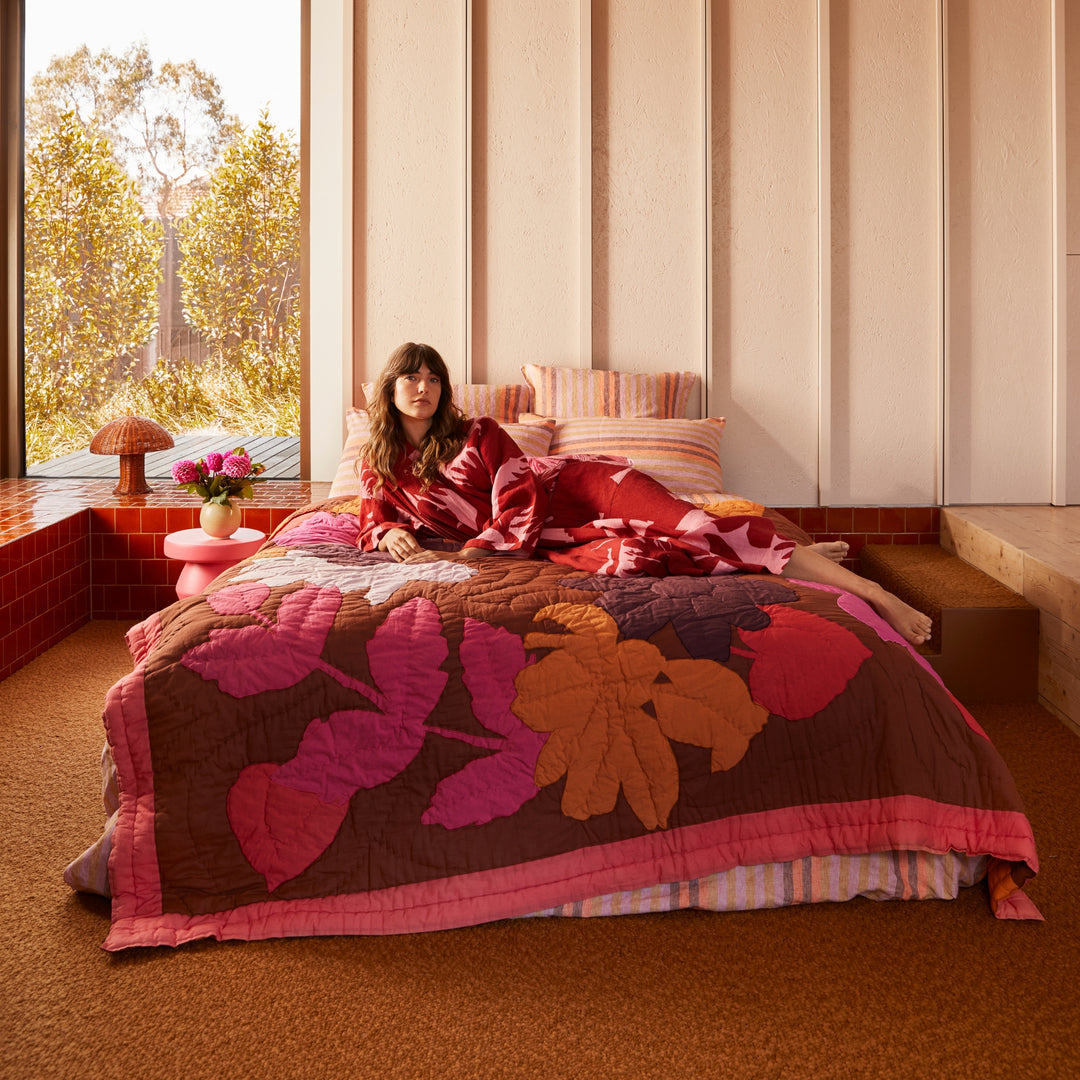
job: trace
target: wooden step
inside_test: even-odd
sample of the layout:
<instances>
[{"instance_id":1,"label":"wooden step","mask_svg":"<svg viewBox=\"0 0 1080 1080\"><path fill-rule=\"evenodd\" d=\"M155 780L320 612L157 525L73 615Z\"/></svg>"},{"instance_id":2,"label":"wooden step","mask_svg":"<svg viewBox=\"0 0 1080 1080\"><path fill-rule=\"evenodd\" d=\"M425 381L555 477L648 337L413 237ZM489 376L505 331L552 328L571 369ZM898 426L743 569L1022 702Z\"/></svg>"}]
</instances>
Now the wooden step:
<instances>
[{"instance_id":1,"label":"wooden step","mask_svg":"<svg viewBox=\"0 0 1080 1080\"><path fill-rule=\"evenodd\" d=\"M860 572L932 618L932 639L919 649L957 698L964 700L1035 700L1038 690L1039 610L1013 590L938 545L871 545L865 545L860 552Z\"/></svg>"}]
</instances>

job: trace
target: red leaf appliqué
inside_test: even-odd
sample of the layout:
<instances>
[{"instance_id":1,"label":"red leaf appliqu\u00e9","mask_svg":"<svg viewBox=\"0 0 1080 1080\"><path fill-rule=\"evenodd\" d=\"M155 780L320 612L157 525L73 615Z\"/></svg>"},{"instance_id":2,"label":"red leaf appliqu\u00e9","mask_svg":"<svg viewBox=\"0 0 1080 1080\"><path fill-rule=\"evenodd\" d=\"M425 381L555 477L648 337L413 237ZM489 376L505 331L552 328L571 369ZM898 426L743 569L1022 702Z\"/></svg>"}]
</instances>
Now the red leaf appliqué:
<instances>
[{"instance_id":1,"label":"red leaf appliqu\u00e9","mask_svg":"<svg viewBox=\"0 0 1080 1080\"><path fill-rule=\"evenodd\" d=\"M861 665L872 653L852 632L820 616L785 605L769 605L764 608L770 616L770 626L760 630L739 630L740 640L753 651L739 650L740 655L753 656L753 662L748 679L752 698L771 712L790 720L806 719L820 711L841 694Z\"/></svg>"}]
</instances>

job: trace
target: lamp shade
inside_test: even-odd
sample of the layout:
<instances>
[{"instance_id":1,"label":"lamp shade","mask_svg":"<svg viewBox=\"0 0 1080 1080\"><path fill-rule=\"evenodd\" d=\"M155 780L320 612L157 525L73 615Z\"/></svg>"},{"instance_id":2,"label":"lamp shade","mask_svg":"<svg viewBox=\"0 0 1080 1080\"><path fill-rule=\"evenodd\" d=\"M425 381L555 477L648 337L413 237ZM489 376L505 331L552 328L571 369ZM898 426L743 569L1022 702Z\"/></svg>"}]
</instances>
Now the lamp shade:
<instances>
[{"instance_id":1,"label":"lamp shade","mask_svg":"<svg viewBox=\"0 0 1080 1080\"><path fill-rule=\"evenodd\" d=\"M152 490L146 482L144 456L146 452L174 447L174 440L170 433L153 420L137 416L129 415L108 422L94 434L89 447L91 453L120 455L120 480L113 493L120 494L146 493Z\"/></svg>"}]
</instances>

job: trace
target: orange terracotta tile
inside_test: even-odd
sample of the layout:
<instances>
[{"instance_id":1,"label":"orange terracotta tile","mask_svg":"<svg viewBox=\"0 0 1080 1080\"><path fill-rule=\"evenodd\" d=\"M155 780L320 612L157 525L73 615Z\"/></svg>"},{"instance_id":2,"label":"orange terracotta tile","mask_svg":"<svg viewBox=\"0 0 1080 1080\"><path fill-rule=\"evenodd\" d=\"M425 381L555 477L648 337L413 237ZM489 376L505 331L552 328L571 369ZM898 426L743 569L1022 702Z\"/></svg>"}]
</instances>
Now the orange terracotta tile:
<instances>
[{"instance_id":1,"label":"orange terracotta tile","mask_svg":"<svg viewBox=\"0 0 1080 1080\"><path fill-rule=\"evenodd\" d=\"M115 510L115 527L118 532L135 533L141 529L141 510L133 507L120 507Z\"/></svg>"},{"instance_id":2,"label":"orange terracotta tile","mask_svg":"<svg viewBox=\"0 0 1080 1080\"><path fill-rule=\"evenodd\" d=\"M148 507L141 511L140 531L147 533L157 533L164 534L168 531L167 526L167 509L163 507Z\"/></svg>"},{"instance_id":3,"label":"orange terracotta tile","mask_svg":"<svg viewBox=\"0 0 1080 1080\"><path fill-rule=\"evenodd\" d=\"M146 616L151 614L157 609L158 591L153 585L133 585L130 590L130 610L136 612L144 612Z\"/></svg>"},{"instance_id":4,"label":"orange terracotta tile","mask_svg":"<svg viewBox=\"0 0 1080 1080\"><path fill-rule=\"evenodd\" d=\"M172 564L167 560L150 560L144 564L143 583L171 588L175 586L176 577L172 574Z\"/></svg>"},{"instance_id":5,"label":"orange terracotta tile","mask_svg":"<svg viewBox=\"0 0 1080 1080\"><path fill-rule=\"evenodd\" d=\"M933 518L932 507L915 507L906 509L906 531L916 533L927 533L933 531Z\"/></svg>"},{"instance_id":6,"label":"orange terracotta tile","mask_svg":"<svg viewBox=\"0 0 1080 1080\"><path fill-rule=\"evenodd\" d=\"M826 515L826 527L829 532L836 533L842 533L851 531L853 527L853 512L851 507L828 507Z\"/></svg>"},{"instance_id":7,"label":"orange terracotta tile","mask_svg":"<svg viewBox=\"0 0 1080 1080\"><path fill-rule=\"evenodd\" d=\"M906 527L906 511L902 508L890 507L880 509L880 531L884 533L897 533L904 532Z\"/></svg>"},{"instance_id":8,"label":"orange terracotta tile","mask_svg":"<svg viewBox=\"0 0 1080 1080\"><path fill-rule=\"evenodd\" d=\"M129 557L133 559L152 559L155 555L155 539L153 535L141 532L131 534L128 538Z\"/></svg>"},{"instance_id":9,"label":"orange terracotta tile","mask_svg":"<svg viewBox=\"0 0 1080 1080\"><path fill-rule=\"evenodd\" d=\"M128 555L128 535L121 533L111 533L103 536L101 552L104 558L119 559L125 559Z\"/></svg>"},{"instance_id":10,"label":"orange terracotta tile","mask_svg":"<svg viewBox=\"0 0 1080 1080\"><path fill-rule=\"evenodd\" d=\"M877 507L858 507L853 509L852 529L859 533L877 532L880 528L880 515Z\"/></svg>"}]
</instances>

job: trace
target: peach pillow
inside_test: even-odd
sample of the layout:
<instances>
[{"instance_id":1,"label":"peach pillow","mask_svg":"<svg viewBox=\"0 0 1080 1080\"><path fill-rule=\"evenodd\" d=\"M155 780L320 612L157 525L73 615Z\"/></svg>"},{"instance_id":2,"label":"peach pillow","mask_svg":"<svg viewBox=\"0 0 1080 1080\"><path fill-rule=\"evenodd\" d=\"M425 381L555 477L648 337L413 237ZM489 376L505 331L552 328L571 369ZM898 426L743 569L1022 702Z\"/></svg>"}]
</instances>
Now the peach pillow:
<instances>
[{"instance_id":1,"label":"peach pillow","mask_svg":"<svg viewBox=\"0 0 1080 1080\"><path fill-rule=\"evenodd\" d=\"M516 422L520 414L531 409L532 392L528 385L512 384L453 384L452 390L455 403L467 417L490 416L500 423ZM374 381L361 384L366 401L374 390Z\"/></svg>"},{"instance_id":2,"label":"peach pillow","mask_svg":"<svg viewBox=\"0 0 1080 1080\"><path fill-rule=\"evenodd\" d=\"M679 418L685 417L690 394L697 385L700 377L690 372L634 373L527 364L520 368L532 392L533 403L531 409L532 413L563 418L575 418L591 416Z\"/></svg>"},{"instance_id":3,"label":"peach pillow","mask_svg":"<svg viewBox=\"0 0 1080 1080\"><path fill-rule=\"evenodd\" d=\"M553 456L586 455L623 457L681 497L704 493L722 494L723 490L720 445L726 418L688 419L667 418L607 417L560 418L555 419L555 428L549 452ZM522 420L542 419L534 414L523 414Z\"/></svg>"}]
</instances>

